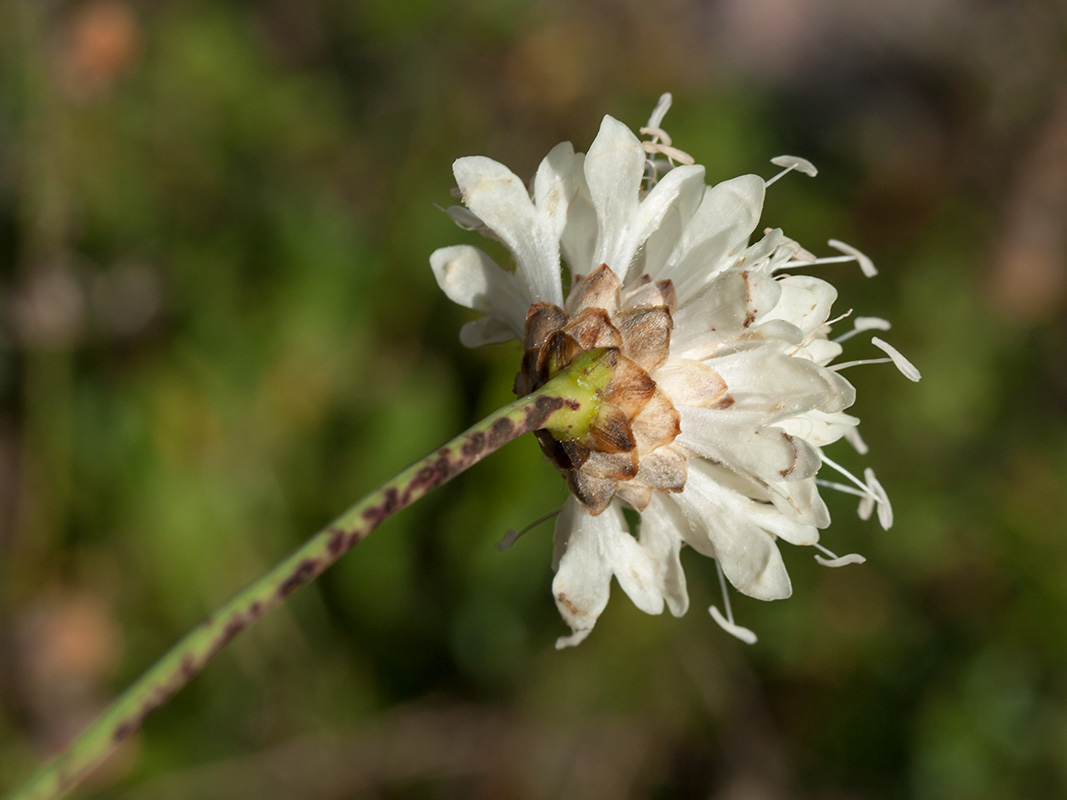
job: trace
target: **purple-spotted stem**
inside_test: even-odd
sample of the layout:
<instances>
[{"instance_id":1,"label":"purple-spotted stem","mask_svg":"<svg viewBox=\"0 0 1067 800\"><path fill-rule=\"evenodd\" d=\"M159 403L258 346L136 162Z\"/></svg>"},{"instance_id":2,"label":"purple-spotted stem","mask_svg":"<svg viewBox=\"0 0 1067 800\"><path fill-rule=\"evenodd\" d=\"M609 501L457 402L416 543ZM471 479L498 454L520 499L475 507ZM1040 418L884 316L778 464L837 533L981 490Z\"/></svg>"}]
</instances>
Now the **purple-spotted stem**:
<instances>
[{"instance_id":1,"label":"purple-spotted stem","mask_svg":"<svg viewBox=\"0 0 1067 800\"><path fill-rule=\"evenodd\" d=\"M565 369L535 391L503 407L422 460L415 463L356 504L193 629L119 697L69 746L9 796L9 800L44 800L68 793L124 740L140 728L145 718L166 702L239 634L279 605L295 591L313 580L390 516L404 508L522 434L544 429L560 440L579 439L587 435L600 408L600 396L614 374L617 350L596 349L583 352Z\"/></svg>"}]
</instances>

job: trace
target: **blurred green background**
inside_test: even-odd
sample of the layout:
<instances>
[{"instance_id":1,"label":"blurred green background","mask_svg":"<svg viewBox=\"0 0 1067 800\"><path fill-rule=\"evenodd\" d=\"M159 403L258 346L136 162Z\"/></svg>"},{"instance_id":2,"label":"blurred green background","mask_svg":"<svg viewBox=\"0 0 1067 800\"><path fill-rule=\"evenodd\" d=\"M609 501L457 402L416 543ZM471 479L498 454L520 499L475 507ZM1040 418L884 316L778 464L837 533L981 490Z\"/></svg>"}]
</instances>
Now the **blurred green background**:
<instances>
[{"instance_id":1,"label":"blurred green background","mask_svg":"<svg viewBox=\"0 0 1067 800\"><path fill-rule=\"evenodd\" d=\"M693 608L685 619L644 617L617 591L592 638L572 652L552 650L564 627L551 600L550 525L538 529L502 555L493 543L562 502L565 489L532 440L517 442L385 525L323 578L236 642L94 776L83 792L95 798L752 798L1006 798L1067 796L1067 78L1063 4L1043 2L785 0L524 2L520 0L245 2L0 0L0 787L12 787L193 623L377 483L507 400L518 355L513 345L464 352L456 333L471 314L444 299L427 266L434 247L475 240L434 207L449 204L454 157L487 154L526 176L560 139L586 150L605 112L640 126L663 90L676 95L665 128L719 180L749 171L771 176L770 157L794 152L821 167L817 180L792 175L771 190L764 219L821 254L832 236L868 251L883 273L868 281L852 266L822 268L840 290L839 308L893 319L891 338L925 373L915 386L887 367L853 371L870 457L831 451L856 470L871 463L894 500L898 521L889 533L857 519L850 498L831 497L830 548L867 554L867 566L821 571L806 552L784 546L796 594L774 605L734 597L738 619L761 637L749 648L722 633L702 609L718 599L712 563L686 559Z\"/></svg>"}]
</instances>

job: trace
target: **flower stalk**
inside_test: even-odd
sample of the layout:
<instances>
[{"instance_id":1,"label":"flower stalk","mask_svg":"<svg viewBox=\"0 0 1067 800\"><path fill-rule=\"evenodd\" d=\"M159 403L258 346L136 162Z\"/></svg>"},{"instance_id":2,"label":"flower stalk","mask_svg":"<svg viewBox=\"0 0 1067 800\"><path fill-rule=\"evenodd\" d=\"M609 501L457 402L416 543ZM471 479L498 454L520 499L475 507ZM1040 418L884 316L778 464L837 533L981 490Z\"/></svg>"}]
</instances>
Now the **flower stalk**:
<instances>
[{"instance_id":1,"label":"flower stalk","mask_svg":"<svg viewBox=\"0 0 1067 800\"><path fill-rule=\"evenodd\" d=\"M120 696L64 751L44 766L22 786L9 795L8 800L44 800L59 797L71 790L123 741L139 729L147 716L165 703L238 635L319 575L379 526L383 521L524 433L545 429L560 440L584 436L598 412L600 393L612 379L614 363L606 350L590 350L539 389L503 407L423 459L410 466L343 513L267 573L260 577L194 628Z\"/></svg>"}]
</instances>

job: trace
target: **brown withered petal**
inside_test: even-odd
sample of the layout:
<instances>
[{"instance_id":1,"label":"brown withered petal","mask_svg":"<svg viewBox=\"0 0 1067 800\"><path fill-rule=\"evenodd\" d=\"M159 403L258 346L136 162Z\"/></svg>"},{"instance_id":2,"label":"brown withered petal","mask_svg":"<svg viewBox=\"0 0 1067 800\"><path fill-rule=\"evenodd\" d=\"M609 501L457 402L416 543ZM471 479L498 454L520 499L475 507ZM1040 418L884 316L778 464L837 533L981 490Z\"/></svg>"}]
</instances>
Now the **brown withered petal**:
<instances>
[{"instance_id":1,"label":"brown withered petal","mask_svg":"<svg viewBox=\"0 0 1067 800\"><path fill-rule=\"evenodd\" d=\"M671 444L681 431L679 415L667 394L657 387L649 401L630 425L638 447L643 453Z\"/></svg>"},{"instance_id":2,"label":"brown withered petal","mask_svg":"<svg viewBox=\"0 0 1067 800\"><path fill-rule=\"evenodd\" d=\"M579 470L573 470L565 473L566 480L571 491L590 515L596 516L603 512L610 504L615 494L616 488L616 482L609 479L590 476Z\"/></svg>"},{"instance_id":3,"label":"brown withered petal","mask_svg":"<svg viewBox=\"0 0 1067 800\"><path fill-rule=\"evenodd\" d=\"M577 440L557 440L546 430L535 431L535 435L545 456L560 470L580 469L588 459L590 454L589 448Z\"/></svg>"},{"instance_id":4,"label":"brown withered petal","mask_svg":"<svg viewBox=\"0 0 1067 800\"><path fill-rule=\"evenodd\" d=\"M611 380L603 395L603 400L623 412L630 419L635 418L649 401L656 390L656 385L646 371L633 361L620 354Z\"/></svg>"},{"instance_id":5,"label":"brown withered petal","mask_svg":"<svg viewBox=\"0 0 1067 800\"><path fill-rule=\"evenodd\" d=\"M714 369L698 361L679 358L675 358L655 372L656 384L669 396L674 404L687 406L708 407L715 406L727 392L727 384Z\"/></svg>"},{"instance_id":6,"label":"brown withered petal","mask_svg":"<svg viewBox=\"0 0 1067 800\"><path fill-rule=\"evenodd\" d=\"M531 305L526 317L524 347L528 349L541 347L550 334L562 328L568 321L569 317L561 308L549 303L536 303Z\"/></svg>"},{"instance_id":7,"label":"brown withered petal","mask_svg":"<svg viewBox=\"0 0 1067 800\"><path fill-rule=\"evenodd\" d=\"M604 404L589 432L589 442L592 450L610 453L626 452L633 450L637 446L629 417L617 408Z\"/></svg>"},{"instance_id":8,"label":"brown withered petal","mask_svg":"<svg viewBox=\"0 0 1067 800\"><path fill-rule=\"evenodd\" d=\"M584 311L562 329L566 333L576 340L584 348L619 347L623 345L623 340L620 333L611 322L607 312L600 308L589 308Z\"/></svg>"},{"instance_id":9,"label":"brown withered petal","mask_svg":"<svg viewBox=\"0 0 1067 800\"><path fill-rule=\"evenodd\" d=\"M656 490L668 492L679 492L684 488L687 476L687 458L677 447L670 445L658 449L651 453L642 456L639 470L633 482L646 485Z\"/></svg>"},{"instance_id":10,"label":"brown withered petal","mask_svg":"<svg viewBox=\"0 0 1067 800\"><path fill-rule=\"evenodd\" d=\"M561 331L556 331L550 334L539 352L537 364L537 371L538 385L542 385L562 369L569 365L574 358L583 348L571 337Z\"/></svg>"},{"instance_id":11,"label":"brown withered petal","mask_svg":"<svg viewBox=\"0 0 1067 800\"><path fill-rule=\"evenodd\" d=\"M520 397L524 396L532 391L536 388L536 370L539 351L536 347L525 350L522 358L519 372L516 376L513 389L516 396Z\"/></svg>"},{"instance_id":12,"label":"brown withered petal","mask_svg":"<svg viewBox=\"0 0 1067 800\"><path fill-rule=\"evenodd\" d=\"M581 471L589 476L597 478L606 478L618 482L623 482L631 480L638 474L639 468L638 455L636 449L626 452L610 453L593 451Z\"/></svg>"},{"instance_id":13,"label":"brown withered petal","mask_svg":"<svg viewBox=\"0 0 1067 800\"><path fill-rule=\"evenodd\" d=\"M570 293L565 304L566 309L570 314L575 315L588 308L603 308L610 316L619 309L620 281L613 271L605 264L601 265L589 275L576 277Z\"/></svg>"},{"instance_id":14,"label":"brown withered petal","mask_svg":"<svg viewBox=\"0 0 1067 800\"><path fill-rule=\"evenodd\" d=\"M650 308L641 308L619 313L612 318L623 339L622 353L647 371L651 371L666 361L669 353L670 337L673 325L670 313L664 305Z\"/></svg>"}]
</instances>

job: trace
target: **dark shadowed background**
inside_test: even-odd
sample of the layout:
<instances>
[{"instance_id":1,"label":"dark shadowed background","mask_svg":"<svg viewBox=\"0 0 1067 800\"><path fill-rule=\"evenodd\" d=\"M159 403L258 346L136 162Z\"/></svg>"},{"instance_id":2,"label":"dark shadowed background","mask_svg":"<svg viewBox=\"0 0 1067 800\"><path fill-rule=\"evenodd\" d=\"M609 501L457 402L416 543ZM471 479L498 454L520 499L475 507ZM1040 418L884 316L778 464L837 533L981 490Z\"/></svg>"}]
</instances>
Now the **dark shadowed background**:
<instances>
[{"instance_id":1,"label":"dark shadowed background","mask_svg":"<svg viewBox=\"0 0 1067 800\"><path fill-rule=\"evenodd\" d=\"M771 189L764 219L820 254L833 236L865 250L882 270L870 281L851 265L821 268L840 291L839 309L892 319L890 339L924 371L916 386L888 367L853 371L869 460L835 447L831 454L855 468L874 465L898 512L891 532L857 520L851 498L831 497L830 548L867 554L868 564L830 572L785 545L795 597L770 605L734 596L737 616L761 638L750 648L723 634L703 610L718 598L712 563L686 559L693 607L685 619L644 617L617 590L593 636L576 650L556 653L552 642L566 631L551 600L550 525L535 530L502 555L493 543L562 502L565 488L532 439L516 443L388 523L318 582L235 643L96 774L85 795L126 800L265 798L718 798L725 800L1056 797L1067 795L1067 67L1064 7L1054 1L904 0L876 5L843 0L342 1L5 0L0 1L0 787L11 787L201 617L375 484L509 399L517 347L463 351L456 333L471 316L439 293L427 264L434 247L475 241L434 206L451 204L453 158L484 153L526 176L560 139L586 150L605 112L639 127L663 90L676 96L664 126L716 181L749 171L771 176L770 157L789 152L815 161L820 177L791 176Z\"/></svg>"}]
</instances>

